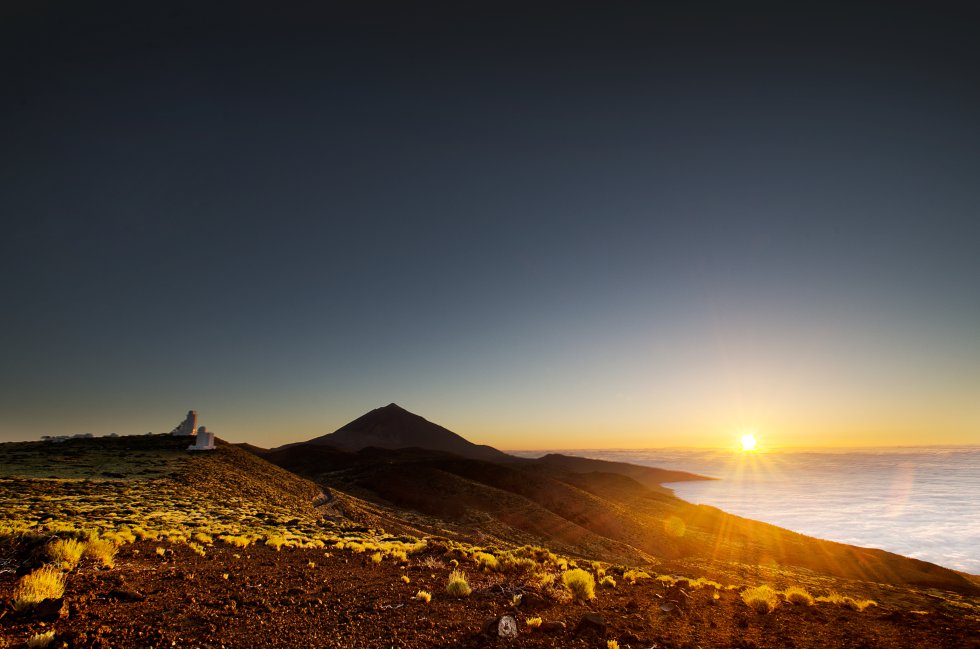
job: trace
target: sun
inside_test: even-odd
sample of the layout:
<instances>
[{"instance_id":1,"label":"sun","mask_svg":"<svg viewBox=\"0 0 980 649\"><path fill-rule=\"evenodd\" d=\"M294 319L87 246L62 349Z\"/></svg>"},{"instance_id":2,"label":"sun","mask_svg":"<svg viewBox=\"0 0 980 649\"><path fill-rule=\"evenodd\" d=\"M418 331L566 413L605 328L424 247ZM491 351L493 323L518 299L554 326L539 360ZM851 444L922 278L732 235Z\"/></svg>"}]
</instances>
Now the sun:
<instances>
[{"instance_id":1,"label":"sun","mask_svg":"<svg viewBox=\"0 0 980 649\"><path fill-rule=\"evenodd\" d=\"M747 433L742 435L740 439L742 450L747 452L755 450L757 446L757 441L753 433Z\"/></svg>"}]
</instances>

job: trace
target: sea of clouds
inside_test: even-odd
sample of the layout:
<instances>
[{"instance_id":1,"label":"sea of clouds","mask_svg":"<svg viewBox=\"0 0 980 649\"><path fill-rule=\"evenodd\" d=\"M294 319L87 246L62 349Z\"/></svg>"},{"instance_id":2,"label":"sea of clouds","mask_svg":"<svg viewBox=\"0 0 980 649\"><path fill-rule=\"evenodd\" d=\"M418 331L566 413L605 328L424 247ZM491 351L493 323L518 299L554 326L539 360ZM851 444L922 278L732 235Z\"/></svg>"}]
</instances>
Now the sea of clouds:
<instances>
[{"instance_id":1,"label":"sea of clouds","mask_svg":"<svg viewBox=\"0 0 980 649\"><path fill-rule=\"evenodd\" d=\"M731 513L780 526L807 535L867 547L874 547L980 575L980 447L918 447L851 450L784 450L761 453L739 453L726 450L677 449L561 451L562 453L688 471L720 479L712 481L681 482L668 484L678 496L693 503L711 505ZM521 453L531 457L541 453Z\"/></svg>"}]
</instances>

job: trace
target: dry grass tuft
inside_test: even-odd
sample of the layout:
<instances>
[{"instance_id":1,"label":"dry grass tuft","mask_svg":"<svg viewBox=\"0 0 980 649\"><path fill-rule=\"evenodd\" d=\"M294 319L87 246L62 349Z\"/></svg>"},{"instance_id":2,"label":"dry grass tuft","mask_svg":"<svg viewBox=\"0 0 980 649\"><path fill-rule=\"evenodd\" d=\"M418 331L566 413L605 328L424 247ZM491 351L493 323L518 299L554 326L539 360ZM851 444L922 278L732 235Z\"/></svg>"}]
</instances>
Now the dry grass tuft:
<instances>
[{"instance_id":1,"label":"dry grass tuft","mask_svg":"<svg viewBox=\"0 0 980 649\"><path fill-rule=\"evenodd\" d=\"M624 580L625 580L632 585L635 585L636 581L640 579L648 579L652 577L646 572L641 570L632 569L624 572L623 575Z\"/></svg>"},{"instance_id":2,"label":"dry grass tuft","mask_svg":"<svg viewBox=\"0 0 980 649\"><path fill-rule=\"evenodd\" d=\"M783 590L783 594L787 602L796 605L800 605L813 606L815 601L812 595L804 588L797 586L793 586Z\"/></svg>"},{"instance_id":3,"label":"dry grass tuft","mask_svg":"<svg viewBox=\"0 0 980 649\"><path fill-rule=\"evenodd\" d=\"M401 581L406 584L408 584L412 581L411 580L407 575L402 575L401 577Z\"/></svg>"},{"instance_id":4,"label":"dry grass tuft","mask_svg":"<svg viewBox=\"0 0 980 649\"><path fill-rule=\"evenodd\" d=\"M84 543L74 539L60 539L50 543L46 549L47 556L55 563L61 567L72 571L78 564L84 553L85 547Z\"/></svg>"},{"instance_id":5,"label":"dry grass tuft","mask_svg":"<svg viewBox=\"0 0 980 649\"><path fill-rule=\"evenodd\" d=\"M611 639L606 642L607 649L620 649L619 645L617 640L613 639Z\"/></svg>"},{"instance_id":6,"label":"dry grass tuft","mask_svg":"<svg viewBox=\"0 0 980 649\"><path fill-rule=\"evenodd\" d=\"M595 583L593 576L589 573L582 569L577 568L565 572L562 576L562 580L566 588L578 599L585 601L593 599L595 595L594 591Z\"/></svg>"},{"instance_id":7,"label":"dry grass tuft","mask_svg":"<svg viewBox=\"0 0 980 649\"><path fill-rule=\"evenodd\" d=\"M246 548L252 543L251 539L245 536L239 535L220 535L218 540L230 545L241 548Z\"/></svg>"},{"instance_id":8,"label":"dry grass tuft","mask_svg":"<svg viewBox=\"0 0 980 649\"><path fill-rule=\"evenodd\" d=\"M30 609L45 599L58 599L63 596L65 588L65 578L61 571L51 566L45 566L27 575L23 576L14 589L12 600L13 608L18 612Z\"/></svg>"},{"instance_id":9,"label":"dry grass tuft","mask_svg":"<svg viewBox=\"0 0 980 649\"><path fill-rule=\"evenodd\" d=\"M745 604L760 613L766 614L774 610L779 604L779 599L776 591L766 585L742 590L741 597Z\"/></svg>"},{"instance_id":10,"label":"dry grass tuft","mask_svg":"<svg viewBox=\"0 0 980 649\"><path fill-rule=\"evenodd\" d=\"M856 599L849 596L843 596L836 592L831 591L828 595L817 597L815 601L820 602L829 603L851 609L860 612L871 606L877 606L877 602L873 600L861 599Z\"/></svg>"},{"instance_id":11,"label":"dry grass tuft","mask_svg":"<svg viewBox=\"0 0 980 649\"><path fill-rule=\"evenodd\" d=\"M457 597L463 597L467 596L472 592L464 573L458 570L453 570L449 576L446 591L450 596Z\"/></svg>"},{"instance_id":12,"label":"dry grass tuft","mask_svg":"<svg viewBox=\"0 0 980 649\"><path fill-rule=\"evenodd\" d=\"M474 559L480 569L487 571L496 570L498 569L498 560L494 555L483 552L478 552L474 555Z\"/></svg>"},{"instance_id":13,"label":"dry grass tuft","mask_svg":"<svg viewBox=\"0 0 980 649\"><path fill-rule=\"evenodd\" d=\"M430 603L432 597L431 593L423 590L419 590L415 595L415 599L422 601L426 603Z\"/></svg>"},{"instance_id":14,"label":"dry grass tuft","mask_svg":"<svg viewBox=\"0 0 980 649\"><path fill-rule=\"evenodd\" d=\"M195 553L202 557L206 556L206 552L203 546L194 542L190 542L186 545Z\"/></svg>"},{"instance_id":15,"label":"dry grass tuft","mask_svg":"<svg viewBox=\"0 0 980 649\"><path fill-rule=\"evenodd\" d=\"M55 630L51 630L46 632L33 635L27 641L26 645L28 649L44 649L50 646L54 640L55 636Z\"/></svg>"},{"instance_id":16,"label":"dry grass tuft","mask_svg":"<svg viewBox=\"0 0 980 649\"><path fill-rule=\"evenodd\" d=\"M541 626L543 621L541 617L534 617L526 619L526 624L529 629L535 629Z\"/></svg>"},{"instance_id":17,"label":"dry grass tuft","mask_svg":"<svg viewBox=\"0 0 980 649\"><path fill-rule=\"evenodd\" d=\"M105 567L110 568L114 567L115 557L117 553L117 546L112 542L97 538L90 538L85 545L84 555L99 562Z\"/></svg>"}]
</instances>

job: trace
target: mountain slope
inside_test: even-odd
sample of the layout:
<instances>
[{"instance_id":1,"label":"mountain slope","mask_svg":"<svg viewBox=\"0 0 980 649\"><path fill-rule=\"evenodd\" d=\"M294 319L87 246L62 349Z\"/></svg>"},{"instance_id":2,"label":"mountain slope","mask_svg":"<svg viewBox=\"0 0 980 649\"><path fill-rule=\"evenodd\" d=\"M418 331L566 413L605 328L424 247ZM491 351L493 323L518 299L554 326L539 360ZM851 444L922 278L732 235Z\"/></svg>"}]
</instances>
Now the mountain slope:
<instances>
[{"instance_id":1,"label":"mountain slope","mask_svg":"<svg viewBox=\"0 0 980 649\"><path fill-rule=\"evenodd\" d=\"M331 453L319 471L309 454L294 448L289 458L279 450L265 457L288 469L298 471L333 492L372 502L387 511L389 522L400 519L413 529L424 529L431 534L453 533L458 537L486 543L543 545L573 555L632 564L668 561L691 561L730 566L785 566L840 578L974 592L976 586L952 570L879 550L863 548L811 538L775 526L734 516L711 507L693 505L669 494L653 490L620 473L564 471L553 464L545 470L537 463L492 463L411 449L407 451L367 449L355 454Z\"/></svg>"}]
</instances>

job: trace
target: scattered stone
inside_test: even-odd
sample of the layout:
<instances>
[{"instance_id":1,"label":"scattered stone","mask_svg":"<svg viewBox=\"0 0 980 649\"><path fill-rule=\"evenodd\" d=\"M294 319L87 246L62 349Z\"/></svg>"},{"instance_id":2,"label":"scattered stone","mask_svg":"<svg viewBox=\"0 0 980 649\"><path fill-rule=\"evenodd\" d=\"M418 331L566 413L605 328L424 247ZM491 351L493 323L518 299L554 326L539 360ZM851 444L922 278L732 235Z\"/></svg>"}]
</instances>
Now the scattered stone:
<instances>
[{"instance_id":1,"label":"scattered stone","mask_svg":"<svg viewBox=\"0 0 980 649\"><path fill-rule=\"evenodd\" d=\"M45 599L36 605L33 611L33 616L37 619L43 621L55 621L67 618L69 610L67 601L63 598L59 599Z\"/></svg>"},{"instance_id":2,"label":"scattered stone","mask_svg":"<svg viewBox=\"0 0 980 649\"><path fill-rule=\"evenodd\" d=\"M518 633L517 623L514 617L509 615L505 615L500 618L498 626L498 633L499 637L506 637L504 638L516 637Z\"/></svg>"},{"instance_id":3,"label":"scattered stone","mask_svg":"<svg viewBox=\"0 0 980 649\"><path fill-rule=\"evenodd\" d=\"M664 602L660 607L661 611L668 613L675 611L677 607L676 603L672 601Z\"/></svg>"},{"instance_id":4,"label":"scattered stone","mask_svg":"<svg viewBox=\"0 0 980 649\"><path fill-rule=\"evenodd\" d=\"M563 632L566 628L565 623L560 621L550 621L546 622L543 622L538 628L539 631L545 633L552 633Z\"/></svg>"},{"instance_id":5,"label":"scattered stone","mask_svg":"<svg viewBox=\"0 0 980 649\"><path fill-rule=\"evenodd\" d=\"M519 607L523 611L527 613L540 611L552 607L554 603L533 592L528 592L523 594Z\"/></svg>"},{"instance_id":6,"label":"scattered stone","mask_svg":"<svg viewBox=\"0 0 980 649\"><path fill-rule=\"evenodd\" d=\"M607 629L607 625L601 615L594 613L589 613L582 616L574 631L574 636L577 637L586 633L595 633L601 637L605 635Z\"/></svg>"},{"instance_id":7,"label":"scattered stone","mask_svg":"<svg viewBox=\"0 0 980 649\"><path fill-rule=\"evenodd\" d=\"M121 589L113 589L107 594L107 598L123 602L141 602L145 600L145 595L137 591Z\"/></svg>"},{"instance_id":8,"label":"scattered stone","mask_svg":"<svg viewBox=\"0 0 980 649\"><path fill-rule=\"evenodd\" d=\"M485 624L483 630L485 634L508 638L515 637L518 635L517 623L514 617L509 615L505 615L490 620Z\"/></svg>"}]
</instances>

